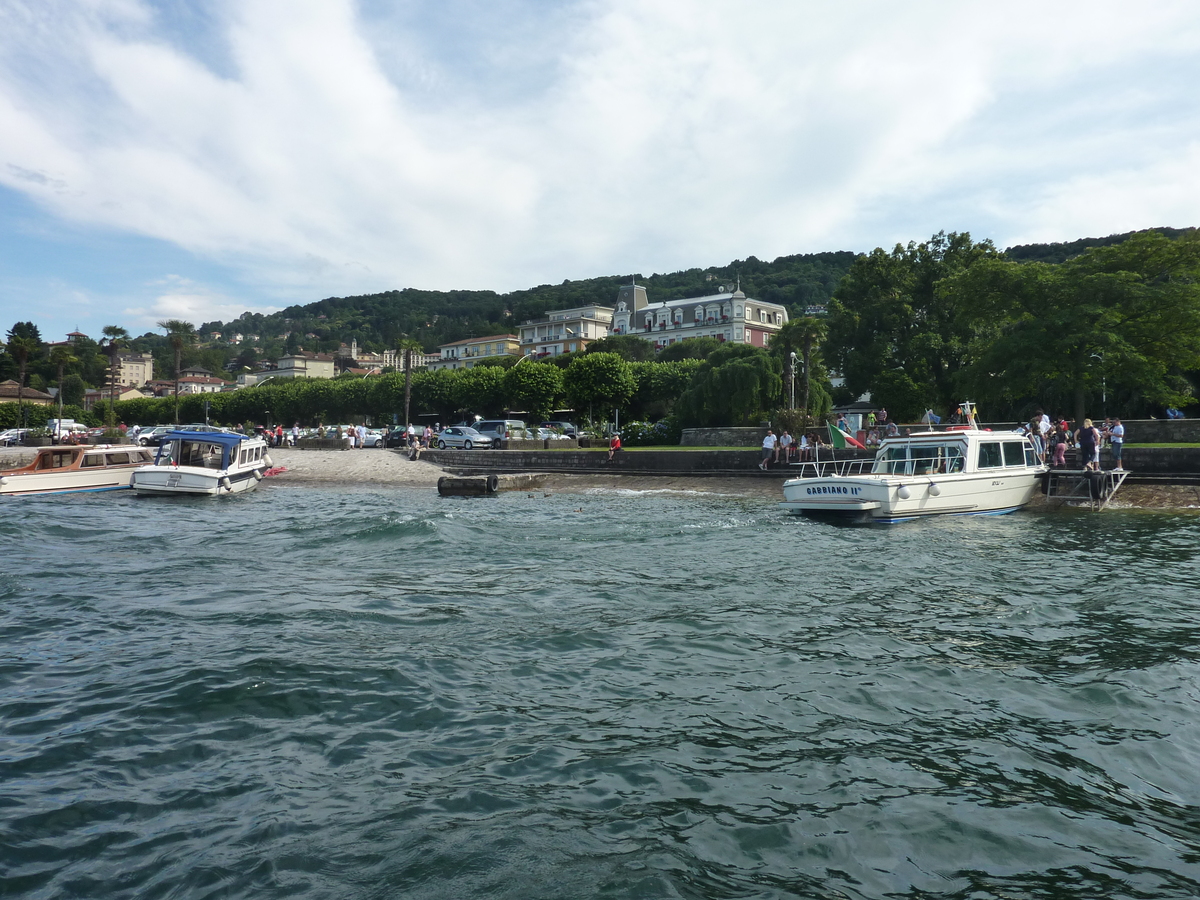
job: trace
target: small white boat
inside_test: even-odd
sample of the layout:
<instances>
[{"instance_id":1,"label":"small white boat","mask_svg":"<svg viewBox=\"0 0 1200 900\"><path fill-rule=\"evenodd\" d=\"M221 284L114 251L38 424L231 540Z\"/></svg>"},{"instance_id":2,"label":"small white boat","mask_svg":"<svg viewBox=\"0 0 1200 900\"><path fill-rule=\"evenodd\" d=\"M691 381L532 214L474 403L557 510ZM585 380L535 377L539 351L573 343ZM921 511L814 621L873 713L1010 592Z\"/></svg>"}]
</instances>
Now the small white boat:
<instances>
[{"instance_id":1,"label":"small white boat","mask_svg":"<svg viewBox=\"0 0 1200 900\"><path fill-rule=\"evenodd\" d=\"M264 439L225 432L201 432L178 430L164 435L153 464L140 467L133 472L130 486L140 495L220 495L254 490L271 462Z\"/></svg>"},{"instance_id":2,"label":"small white boat","mask_svg":"<svg viewBox=\"0 0 1200 900\"><path fill-rule=\"evenodd\" d=\"M784 482L782 508L791 513L861 522L893 523L936 515L1004 514L1021 508L1030 501L1048 467L1039 460L1032 444L1023 433L982 430L977 425L973 403L967 402L961 408L969 424L884 439L874 460L852 460L800 463L800 476Z\"/></svg>"},{"instance_id":3,"label":"small white boat","mask_svg":"<svg viewBox=\"0 0 1200 900\"><path fill-rule=\"evenodd\" d=\"M105 445L85 446L59 445L39 449L33 461L22 467L0 471L0 496L21 496L56 493L93 492L129 489L132 473L152 459L150 451L127 445Z\"/></svg>"}]
</instances>

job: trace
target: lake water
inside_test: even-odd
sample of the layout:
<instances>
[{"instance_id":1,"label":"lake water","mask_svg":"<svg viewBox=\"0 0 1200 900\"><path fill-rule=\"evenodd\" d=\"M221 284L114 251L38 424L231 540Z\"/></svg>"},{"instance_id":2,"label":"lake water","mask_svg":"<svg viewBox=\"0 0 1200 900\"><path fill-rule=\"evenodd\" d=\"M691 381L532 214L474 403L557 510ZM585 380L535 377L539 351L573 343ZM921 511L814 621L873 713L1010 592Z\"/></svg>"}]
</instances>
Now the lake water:
<instances>
[{"instance_id":1,"label":"lake water","mask_svg":"<svg viewBox=\"0 0 1200 900\"><path fill-rule=\"evenodd\" d=\"M0 508L0 896L30 898L1077 898L1195 897L1200 891L1200 517L1185 514L1071 511L921 522L887 528L841 528L784 516L763 501L683 493L506 494L484 499L439 499L432 490L318 489L274 484L250 495L192 502L105 496L30 498Z\"/></svg>"}]
</instances>

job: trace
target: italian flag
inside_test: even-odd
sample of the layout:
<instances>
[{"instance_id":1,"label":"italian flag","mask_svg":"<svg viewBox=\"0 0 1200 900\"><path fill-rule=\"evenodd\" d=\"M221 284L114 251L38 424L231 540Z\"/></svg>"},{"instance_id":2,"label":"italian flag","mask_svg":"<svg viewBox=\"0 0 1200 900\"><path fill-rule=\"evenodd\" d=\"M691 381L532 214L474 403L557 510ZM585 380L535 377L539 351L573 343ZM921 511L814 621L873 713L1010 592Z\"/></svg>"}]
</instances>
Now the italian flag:
<instances>
[{"instance_id":1,"label":"italian flag","mask_svg":"<svg viewBox=\"0 0 1200 900\"><path fill-rule=\"evenodd\" d=\"M853 437L829 424L828 426L831 444L834 448L843 449L850 447L861 449L865 449L864 445L859 442Z\"/></svg>"}]
</instances>

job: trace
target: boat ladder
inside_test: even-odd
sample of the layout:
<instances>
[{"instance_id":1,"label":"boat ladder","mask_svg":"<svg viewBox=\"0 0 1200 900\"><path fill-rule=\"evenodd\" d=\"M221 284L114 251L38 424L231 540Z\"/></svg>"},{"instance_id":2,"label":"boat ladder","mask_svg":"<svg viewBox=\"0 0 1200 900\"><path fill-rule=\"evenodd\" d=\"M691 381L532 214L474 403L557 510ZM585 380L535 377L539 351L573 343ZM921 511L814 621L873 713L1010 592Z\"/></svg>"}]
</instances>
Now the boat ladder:
<instances>
[{"instance_id":1,"label":"boat ladder","mask_svg":"<svg viewBox=\"0 0 1200 900\"><path fill-rule=\"evenodd\" d=\"M1044 492L1048 500L1054 500L1059 502L1076 501L1086 501L1093 510L1104 510L1129 473L1125 470L1109 470L1097 471L1052 469L1045 474Z\"/></svg>"}]
</instances>

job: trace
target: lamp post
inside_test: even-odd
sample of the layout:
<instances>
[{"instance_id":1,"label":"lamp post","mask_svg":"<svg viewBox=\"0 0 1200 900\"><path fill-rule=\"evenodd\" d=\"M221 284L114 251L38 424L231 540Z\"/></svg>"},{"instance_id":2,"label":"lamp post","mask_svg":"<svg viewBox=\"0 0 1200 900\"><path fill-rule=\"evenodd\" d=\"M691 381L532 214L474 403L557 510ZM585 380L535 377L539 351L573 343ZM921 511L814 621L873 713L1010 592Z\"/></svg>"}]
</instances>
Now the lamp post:
<instances>
[{"instance_id":1,"label":"lamp post","mask_svg":"<svg viewBox=\"0 0 1200 900\"><path fill-rule=\"evenodd\" d=\"M796 357L795 351L790 352L789 380L790 382L790 408L793 412L795 408L795 379Z\"/></svg>"}]
</instances>

